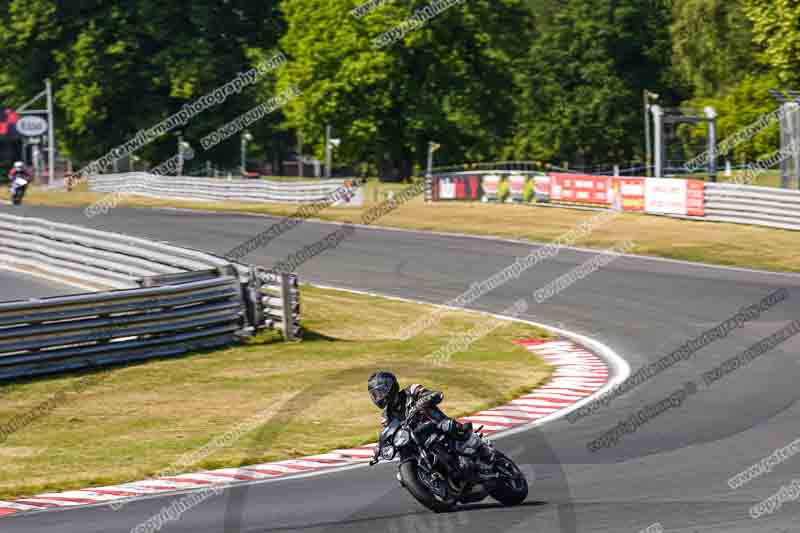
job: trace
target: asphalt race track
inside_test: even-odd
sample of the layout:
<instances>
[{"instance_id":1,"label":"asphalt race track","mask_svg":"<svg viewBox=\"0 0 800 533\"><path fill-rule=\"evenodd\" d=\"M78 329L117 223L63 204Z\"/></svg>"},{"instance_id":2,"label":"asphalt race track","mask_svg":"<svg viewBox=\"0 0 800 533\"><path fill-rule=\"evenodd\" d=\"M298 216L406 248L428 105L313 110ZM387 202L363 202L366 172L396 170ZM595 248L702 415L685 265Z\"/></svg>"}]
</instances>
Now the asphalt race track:
<instances>
[{"instance_id":1,"label":"asphalt race track","mask_svg":"<svg viewBox=\"0 0 800 533\"><path fill-rule=\"evenodd\" d=\"M4 271L0 266L0 301L8 301L20 299L26 299L34 297L46 297L73 294L84 292L80 289L66 285L62 285L28 275L14 272Z\"/></svg>"},{"instance_id":2,"label":"asphalt race track","mask_svg":"<svg viewBox=\"0 0 800 533\"><path fill-rule=\"evenodd\" d=\"M634 533L659 522L665 531L716 533L797 531L800 506L790 500L771 515L752 519L748 509L791 483L800 458L792 458L734 492L726 480L800 437L798 336L707 387L699 376L800 316L800 276L717 268L623 256L537 307L530 297L533 292L590 258L593 252L565 250L476 302L475 308L500 312L522 296L532 304L526 318L587 334L613 348L629 362L634 372L779 288L787 288L791 296L761 316L573 425L565 420L498 440L498 446L524 465L534 465L538 478L525 505L508 509L486 503L445 515L433 515L413 501L394 479L395 466L357 468L327 475L243 486L210 499L164 526L163 531L217 533L291 531L318 532L592 532ZM299 268L304 280L442 303L529 253L530 246L512 242L359 228L352 238ZM122 209L89 220L77 209L23 207L13 212L148 237L223 253L265 229L274 219L247 216ZM2 532L57 533L126 533L172 503L174 496L137 501L116 512L104 506L49 512L2 519ZM697 393L622 438L616 446L589 452L586 445L640 408L665 398L690 380L698 384ZM333 225L306 222L245 259L266 267L335 230Z\"/></svg>"}]
</instances>

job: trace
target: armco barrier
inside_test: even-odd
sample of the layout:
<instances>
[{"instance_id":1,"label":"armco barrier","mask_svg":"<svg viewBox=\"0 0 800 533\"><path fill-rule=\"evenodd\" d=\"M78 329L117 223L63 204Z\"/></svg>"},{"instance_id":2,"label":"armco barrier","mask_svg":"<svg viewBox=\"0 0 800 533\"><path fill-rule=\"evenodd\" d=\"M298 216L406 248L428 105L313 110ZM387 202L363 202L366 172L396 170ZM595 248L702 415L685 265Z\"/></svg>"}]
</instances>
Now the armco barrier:
<instances>
[{"instance_id":1,"label":"armco barrier","mask_svg":"<svg viewBox=\"0 0 800 533\"><path fill-rule=\"evenodd\" d=\"M730 222L766 226L794 230L800 230L800 191L753 186L713 183L705 183L705 211L706 219L714 221Z\"/></svg>"},{"instance_id":2,"label":"armco barrier","mask_svg":"<svg viewBox=\"0 0 800 533\"><path fill-rule=\"evenodd\" d=\"M492 199L498 184L493 182L487 190L481 185L484 177L518 175L534 177L534 201L539 204L557 207L591 207L597 209L612 208L627 211L692 219L755 225L792 230L800 230L800 191L754 186L719 183L707 183L697 180L663 178L621 177L559 173L540 174L533 172L487 170L438 174L428 177L427 187L431 191L430 200L476 200L471 196L454 194L441 198L439 182L445 180L450 183L468 177L477 181L481 195Z\"/></svg>"},{"instance_id":3,"label":"armco barrier","mask_svg":"<svg viewBox=\"0 0 800 533\"><path fill-rule=\"evenodd\" d=\"M213 200L230 200L252 202L271 202L304 203L324 200L345 185L345 180L328 180L279 182L254 179L238 179L162 176L139 172L122 174L96 175L89 178L89 187L92 192L115 193L126 193L163 198Z\"/></svg>"},{"instance_id":4,"label":"armco barrier","mask_svg":"<svg viewBox=\"0 0 800 533\"><path fill-rule=\"evenodd\" d=\"M95 289L116 289L75 295L0 303L0 379L17 378L179 354L198 349L222 346L266 328L281 330L288 341L300 338L298 276L287 273L271 273L255 267L230 262L214 255L157 242L37 219L0 214L0 266L56 277L68 283Z\"/></svg>"},{"instance_id":5,"label":"armco barrier","mask_svg":"<svg viewBox=\"0 0 800 533\"><path fill-rule=\"evenodd\" d=\"M149 276L212 269L227 270L228 275L233 272L233 265L226 260L209 254L143 239L38 219L0 214L0 260L17 268L49 275L96 289L122 289L140 287L139 280Z\"/></svg>"}]
</instances>

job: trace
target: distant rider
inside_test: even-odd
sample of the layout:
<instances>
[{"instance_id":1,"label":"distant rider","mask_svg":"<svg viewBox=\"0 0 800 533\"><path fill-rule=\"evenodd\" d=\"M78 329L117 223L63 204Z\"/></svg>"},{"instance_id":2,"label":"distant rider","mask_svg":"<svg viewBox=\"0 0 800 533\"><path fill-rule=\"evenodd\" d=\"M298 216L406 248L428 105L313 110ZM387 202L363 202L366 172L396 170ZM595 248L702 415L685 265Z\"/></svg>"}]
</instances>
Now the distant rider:
<instances>
[{"instance_id":1,"label":"distant rider","mask_svg":"<svg viewBox=\"0 0 800 533\"><path fill-rule=\"evenodd\" d=\"M20 177L29 181L31 180L32 176L30 172L26 168L22 161L18 161L14 163L12 170L9 173L9 178L12 185L17 177Z\"/></svg>"},{"instance_id":2,"label":"distant rider","mask_svg":"<svg viewBox=\"0 0 800 533\"><path fill-rule=\"evenodd\" d=\"M26 184L31 182L32 176L25 167L24 163L20 161L17 161L9 173L9 186L12 197L13 197L17 189L17 180L22 179L26 180Z\"/></svg>"},{"instance_id":3,"label":"distant rider","mask_svg":"<svg viewBox=\"0 0 800 533\"><path fill-rule=\"evenodd\" d=\"M420 411L417 424L429 421L435 423L444 434L456 441L464 442L472 435L473 429L471 423L462 424L455 420L446 416L437 406L444 398L443 393L430 391L418 384L414 384L400 391L398 380L391 372L380 371L371 375L368 381L368 391L371 399L378 408L383 409L383 427L387 426L391 421L397 418L405 420L407 414L421 398L430 397L425 406ZM481 446L479 450L481 459L480 466L482 472L491 473L493 454L489 448Z\"/></svg>"}]
</instances>

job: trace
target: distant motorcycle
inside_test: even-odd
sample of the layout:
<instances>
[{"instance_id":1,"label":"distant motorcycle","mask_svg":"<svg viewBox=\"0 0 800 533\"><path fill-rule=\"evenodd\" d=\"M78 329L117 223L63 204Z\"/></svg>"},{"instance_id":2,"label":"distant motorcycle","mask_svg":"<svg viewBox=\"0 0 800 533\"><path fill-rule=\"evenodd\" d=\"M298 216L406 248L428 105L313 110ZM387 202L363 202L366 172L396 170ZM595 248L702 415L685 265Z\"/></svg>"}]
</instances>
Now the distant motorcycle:
<instances>
[{"instance_id":1,"label":"distant motorcycle","mask_svg":"<svg viewBox=\"0 0 800 533\"><path fill-rule=\"evenodd\" d=\"M16 176L13 180L11 186L11 197L13 205L17 205L21 204L29 183L29 179L25 177L21 176Z\"/></svg>"},{"instance_id":2,"label":"distant motorcycle","mask_svg":"<svg viewBox=\"0 0 800 533\"><path fill-rule=\"evenodd\" d=\"M375 460L370 461L371 467L383 460L390 461L399 455L400 461L397 479L417 501L435 512L448 512L460 504L478 502L490 496L505 506L517 505L523 502L528 494L528 484L524 475L512 460L497 450L480 432L481 426L464 442L453 442L432 422L411 426L415 418L432 396L421 399L404 420L395 419L381 432ZM491 474L480 472L478 452L481 441L493 450L494 456Z\"/></svg>"}]
</instances>

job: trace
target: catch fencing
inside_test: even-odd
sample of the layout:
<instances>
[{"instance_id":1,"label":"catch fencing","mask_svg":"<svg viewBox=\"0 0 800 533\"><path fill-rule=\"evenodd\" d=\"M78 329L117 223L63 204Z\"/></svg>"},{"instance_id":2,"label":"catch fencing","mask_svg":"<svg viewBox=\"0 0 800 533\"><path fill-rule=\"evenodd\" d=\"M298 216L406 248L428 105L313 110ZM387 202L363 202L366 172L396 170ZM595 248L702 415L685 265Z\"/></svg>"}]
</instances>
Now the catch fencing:
<instances>
[{"instance_id":1,"label":"catch fencing","mask_svg":"<svg viewBox=\"0 0 800 533\"><path fill-rule=\"evenodd\" d=\"M18 378L182 354L195 350L223 346L266 329L281 330L286 340L298 340L301 334L298 277L290 273L271 273L256 267L231 262L211 254L148 240L37 219L0 214L0 267L47 276L97 292L0 303L0 379Z\"/></svg>"},{"instance_id":2,"label":"catch fencing","mask_svg":"<svg viewBox=\"0 0 800 533\"><path fill-rule=\"evenodd\" d=\"M136 173L97 175L89 177L89 187L92 192L113 193L125 193L162 198L206 200L218 201L223 200L234 201L255 202L308 203L318 201L323 201L345 185L345 180L335 179L308 181L292 181L282 182L257 179L234 179L164 176L138 172Z\"/></svg>"},{"instance_id":3,"label":"catch fencing","mask_svg":"<svg viewBox=\"0 0 800 533\"><path fill-rule=\"evenodd\" d=\"M426 201L452 201L514 202L557 207L577 207L599 209L610 209L691 219L757 225L790 230L800 230L800 191L757 186L704 182L700 180L684 179L589 175L553 172L479 170L436 174L426 180Z\"/></svg>"}]
</instances>

